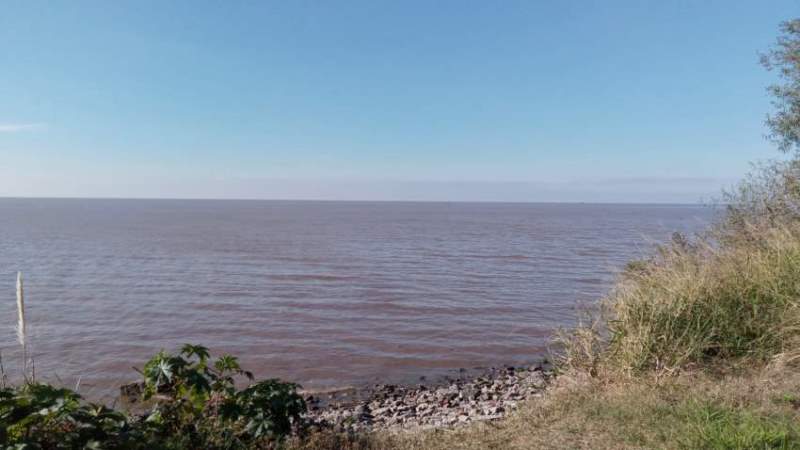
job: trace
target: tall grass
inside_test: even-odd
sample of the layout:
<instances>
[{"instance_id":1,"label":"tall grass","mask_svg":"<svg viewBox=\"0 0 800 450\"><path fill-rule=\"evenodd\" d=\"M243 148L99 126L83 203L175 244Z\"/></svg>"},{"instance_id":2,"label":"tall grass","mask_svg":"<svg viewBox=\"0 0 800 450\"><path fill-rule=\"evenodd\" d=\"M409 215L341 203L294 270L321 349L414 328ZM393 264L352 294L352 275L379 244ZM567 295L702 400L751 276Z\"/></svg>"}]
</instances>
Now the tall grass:
<instances>
[{"instance_id":1,"label":"tall grass","mask_svg":"<svg viewBox=\"0 0 800 450\"><path fill-rule=\"evenodd\" d=\"M605 358L614 367L635 371L651 369L672 371L688 365L706 363L715 360L765 362L780 356L788 361L797 358L800 326L800 225L784 225L759 230L759 241L745 240L718 246L703 242L695 248L673 244L665 248L654 258L642 266L628 269L614 290L603 304L608 318L608 345Z\"/></svg>"},{"instance_id":2,"label":"tall grass","mask_svg":"<svg viewBox=\"0 0 800 450\"><path fill-rule=\"evenodd\" d=\"M800 359L800 204L800 163L775 163L762 169L727 197L729 204L726 212L709 232L691 242L679 236L660 248L650 259L629 264L610 294L601 303L600 314L590 326L581 326L563 338L562 363L566 366L586 370L593 374L604 371L636 373L651 370L666 373L716 362L728 364L761 364L776 360L790 363Z\"/></svg>"}]
</instances>

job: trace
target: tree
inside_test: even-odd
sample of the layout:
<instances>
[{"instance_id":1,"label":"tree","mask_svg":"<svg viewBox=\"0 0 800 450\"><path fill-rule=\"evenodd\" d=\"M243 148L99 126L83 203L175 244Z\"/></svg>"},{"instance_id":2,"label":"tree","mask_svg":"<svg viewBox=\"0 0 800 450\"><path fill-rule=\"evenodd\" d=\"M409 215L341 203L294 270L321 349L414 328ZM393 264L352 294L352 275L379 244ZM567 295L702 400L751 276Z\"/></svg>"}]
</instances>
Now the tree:
<instances>
[{"instance_id":1,"label":"tree","mask_svg":"<svg viewBox=\"0 0 800 450\"><path fill-rule=\"evenodd\" d=\"M775 46L768 53L761 55L761 63L769 70L776 70L782 82L768 86L768 90L773 97L772 103L775 109L774 113L767 116L766 123L770 130L768 137L775 143L782 152L788 153L793 151L800 155L800 19L794 19L782 23L780 27L781 34L778 38Z\"/></svg>"}]
</instances>

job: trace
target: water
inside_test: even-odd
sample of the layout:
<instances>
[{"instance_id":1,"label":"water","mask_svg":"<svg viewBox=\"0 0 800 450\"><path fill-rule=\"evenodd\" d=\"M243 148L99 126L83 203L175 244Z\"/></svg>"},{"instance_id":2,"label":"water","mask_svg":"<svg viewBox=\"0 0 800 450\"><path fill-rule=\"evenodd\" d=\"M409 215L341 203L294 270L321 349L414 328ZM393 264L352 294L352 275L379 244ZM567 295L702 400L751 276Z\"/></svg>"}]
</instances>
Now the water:
<instances>
[{"instance_id":1,"label":"water","mask_svg":"<svg viewBox=\"0 0 800 450\"><path fill-rule=\"evenodd\" d=\"M629 259L645 255L654 243L666 241L674 231L699 231L708 221L712 211L700 206L650 205L401 203L237 201L0 199L0 348L7 373L15 374L19 357L15 334L15 272L21 270L25 276L31 348L38 376L72 386L80 378L82 394L96 399L114 396L119 385L137 378L132 368L161 348L173 349L185 342L204 344L215 353L232 352L260 377L280 376L314 389L383 381L402 382L455 369L531 362L544 353L548 337L556 327L574 325L577 304L594 301L607 291L616 271Z\"/></svg>"}]
</instances>

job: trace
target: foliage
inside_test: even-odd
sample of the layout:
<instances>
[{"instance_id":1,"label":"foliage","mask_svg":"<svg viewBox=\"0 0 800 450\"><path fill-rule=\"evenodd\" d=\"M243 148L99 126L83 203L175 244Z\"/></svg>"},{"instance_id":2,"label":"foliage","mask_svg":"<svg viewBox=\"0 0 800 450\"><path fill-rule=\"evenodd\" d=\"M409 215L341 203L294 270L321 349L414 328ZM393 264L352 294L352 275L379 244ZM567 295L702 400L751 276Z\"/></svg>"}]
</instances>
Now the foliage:
<instances>
[{"instance_id":1,"label":"foliage","mask_svg":"<svg viewBox=\"0 0 800 450\"><path fill-rule=\"evenodd\" d=\"M235 390L235 377L243 377L252 382L253 377L251 373L242 369L234 356L222 355L211 364L208 351L205 347L186 344L177 356L162 351L145 364L143 371L144 377L144 399L157 401L154 408L144 421L162 440L169 442L174 437L178 437L175 447L233 448L256 442L279 440L290 433L293 426L299 423L306 406L301 396L297 394L298 385L271 379L255 383L240 391Z\"/></svg>"},{"instance_id":2,"label":"foliage","mask_svg":"<svg viewBox=\"0 0 800 450\"><path fill-rule=\"evenodd\" d=\"M771 131L770 137L778 146L781 151L787 152L800 150L800 19L795 19L782 23L781 32L776 44L768 53L761 56L762 64L769 70L776 70L784 84L776 84L767 88L773 97L773 105L777 111L767 117L767 124Z\"/></svg>"},{"instance_id":3,"label":"foliage","mask_svg":"<svg viewBox=\"0 0 800 450\"><path fill-rule=\"evenodd\" d=\"M162 350L146 363L143 370L144 380L144 399L150 399L156 396L174 401L186 401L197 407L202 407L214 392L232 395L235 391L234 376L243 376L250 380L254 379L252 373L242 370L236 357L225 355L220 357L209 367L209 350L201 346L185 344L178 355L172 355Z\"/></svg>"},{"instance_id":4,"label":"foliage","mask_svg":"<svg viewBox=\"0 0 800 450\"><path fill-rule=\"evenodd\" d=\"M598 370L638 373L651 370L663 373L714 363L761 365L779 358L788 362L797 360L800 340L800 259L800 224L788 224L757 229L745 239L730 240L721 245L702 240L690 246L675 242L666 246L647 262L633 266L625 272L602 306L603 333L581 326L566 339L563 364L597 375Z\"/></svg>"},{"instance_id":5,"label":"foliage","mask_svg":"<svg viewBox=\"0 0 800 450\"><path fill-rule=\"evenodd\" d=\"M756 165L749 175L732 190L725 193L722 200L726 206L725 213L719 220L713 232L713 237L723 243L731 240L736 241L758 238L757 234L763 229L797 222L800 218L800 158L787 161L778 161Z\"/></svg>"},{"instance_id":6,"label":"foliage","mask_svg":"<svg viewBox=\"0 0 800 450\"><path fill-rule=\"evenodd\" d=\"M101 443L122 440L128 428L126 416L101 405L91 404L82 404L80 396L67 389L53 387L45 384L31 383L17 389L7 388L0 389L0 441L20 445L26 448L100 448Z\"/></svg>"},{"instance_id":7,"label":"foliage","mask_svg":"<svg viewBox=\"0 0 800 450\"><path fill-rule=\"evenodd\" d=\"M301 422L306 406L301 396L297 393L298 385L270 379L254 383L241 390L236 390L236 382L239 377L252 382L252 374L242 369L234 356L224 355L211 362L209 351L205 347L187 344L175 355L162 351L149 360L142 370L144 387L142 399L152 404L152 409L145 415L137 417L114 411L104 406L84 403L79 395L67 389L53 387L45 384L32 383L0 390L0 441L22 448L123 448L127 449L188 448L224 449L247 448L268 448L291 433Z\"/></svg>"},{"instance_id":8,"label":"foliage","mask_svg":"<svg viewBox=\"0 0 800 450\"><path fill-rule=\"evenodd\" d=\"M221 416L228 421L244 420L244 432L255 438L285 436L291 432L292 420L297 420L306 409L304 401L295 392L298 386L291 383L285 383L275 379L270 379L254 384L232 396L229 401L224 404L221 410Z\"/></svg>"}]
</instances>

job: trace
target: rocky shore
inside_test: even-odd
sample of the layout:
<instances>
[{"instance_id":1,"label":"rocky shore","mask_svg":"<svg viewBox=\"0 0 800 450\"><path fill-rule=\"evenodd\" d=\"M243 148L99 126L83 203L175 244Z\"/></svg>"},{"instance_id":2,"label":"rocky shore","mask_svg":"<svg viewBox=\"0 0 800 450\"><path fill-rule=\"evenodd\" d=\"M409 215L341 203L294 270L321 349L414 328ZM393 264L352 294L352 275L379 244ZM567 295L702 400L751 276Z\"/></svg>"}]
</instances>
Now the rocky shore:
<instances>
[{"instance_id":1,"label":"rocky shore","mask_svg":"<svg viewBox=\"0 0 800 450\"><path fill-rule=\"evenodd\" d=\"M377 385L360 395L350 395L338 400L336 395L318 396L311 395L306 398L309 408L307 418L314 426L346 432L389 429L428 428L449 427L476 421L499 419L516 408L520 402L530 398L541 396L552 375L552 370L541 365L521 368L508 367L490 369L484 373L471 379L460 379L437 385L400 386L396 385Z\"/></svg>"}]
</instances>

